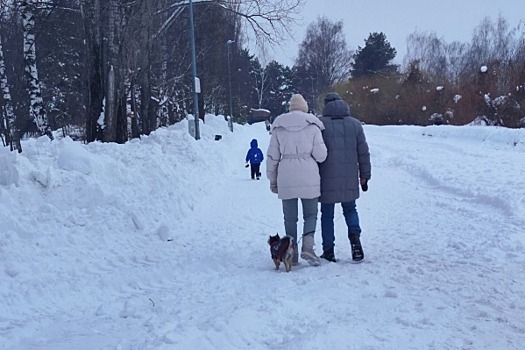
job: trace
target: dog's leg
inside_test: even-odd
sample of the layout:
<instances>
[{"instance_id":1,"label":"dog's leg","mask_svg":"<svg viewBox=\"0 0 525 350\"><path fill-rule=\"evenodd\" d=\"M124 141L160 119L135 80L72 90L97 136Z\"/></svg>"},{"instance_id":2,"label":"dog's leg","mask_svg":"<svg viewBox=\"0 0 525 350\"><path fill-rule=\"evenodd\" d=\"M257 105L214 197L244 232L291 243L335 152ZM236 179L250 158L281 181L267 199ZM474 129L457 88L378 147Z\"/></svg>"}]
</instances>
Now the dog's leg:
<instances>
[{"instance_id":1,"label":"dog's leg","mask_svg":"<svg viewBox=\"0 0 525 350\"><path fill-rule=\"evenodd\" d=\"M280 265L280 261L276 259L273 259L273 261L275 265L275 270L279 270Z\"/></svg>"},{"instance_id":2,"label":"dog's leg","mask_svg":"<svg viewBox=\"0 0 525 350\"><path fill-rule=\"evenodd\" d=\"M287 256L284 261L285 269L286 267L286 272L290 272L292 267L292 264L293 256Z\"/></svg>"}]
</instances>

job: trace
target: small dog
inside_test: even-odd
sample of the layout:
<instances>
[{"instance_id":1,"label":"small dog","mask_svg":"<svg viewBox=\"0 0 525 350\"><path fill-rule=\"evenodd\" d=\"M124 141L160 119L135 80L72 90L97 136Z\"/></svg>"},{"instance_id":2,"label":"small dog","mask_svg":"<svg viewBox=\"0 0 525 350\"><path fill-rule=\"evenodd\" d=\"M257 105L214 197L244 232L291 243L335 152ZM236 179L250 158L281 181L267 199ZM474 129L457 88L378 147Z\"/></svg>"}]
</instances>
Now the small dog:
<instances>
[{"instance_id":1,"label":"small dog","mask_svg":"<svg viewBox=\"0 0 525 350\"><path fill-rule=\"evenodd\" d=\"M285 266L286 272L290 272L291 270L293 259L294 249L294 241L293 237L286 235L281 238L278 233L274 236L269 236L268 243L270 246L271 256L273 261L275 265L275 269L279 270L281 260Z\"/></svg>"}]
</instances>

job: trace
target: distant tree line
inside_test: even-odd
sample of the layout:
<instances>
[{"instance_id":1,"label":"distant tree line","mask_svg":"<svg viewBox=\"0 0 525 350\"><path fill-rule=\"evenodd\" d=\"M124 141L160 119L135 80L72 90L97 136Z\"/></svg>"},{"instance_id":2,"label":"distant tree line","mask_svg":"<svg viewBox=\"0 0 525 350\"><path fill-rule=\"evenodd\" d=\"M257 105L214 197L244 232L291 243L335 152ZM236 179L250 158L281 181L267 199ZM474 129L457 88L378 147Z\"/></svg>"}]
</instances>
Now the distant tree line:
<instances>
[{"instance_id":1,"label":"distant tree line","mask_svg":"<svg viewBox=\"0 0 525 350\"><path fill-rule=\"evenodd\" d=\"M525 33L521 27L509 28L508 22L500 16L495 22L488 18L484 19L475 30L470 43L453 42L448 44L433 33L412 33L408 39L408 52L404 59L405 67L402 72L390 63L396 53L386 39L383 33L372 33L365 43L354 55L353 71L349 80L334 87L350 104L354 114L366 123L381 124L414 124L418 125L443 124L463 125L473 122L516 128L525 127Z\"/></svg>"},{"instance_id":2,"label":"distant tree line","mask_svg":"<svg viewBox=\"0 0 525 350\"><path fill-rule=\"evenodd\" d=\"M351 106L352 114L364 122L374 124L413 124L417 125L440 124L464 125L472 122L514 128L525 127L525 32L523 27L510 28L507 21L499 15L495 23L488 17L475 28L471 43L455 42L448 44L433 33L413 33L408 38L408 52L404 59L404 68L392 63L397 54L396 49L391 46L383 32L370 33L363 46L353 52L347 48L342 29L342 22L333 22L322 16L308 26L306 36L300 44L298 56L292 68L282 67L279 79L269 79L286 83L280 84L287 98L291 92L301 92L308 101L313 113L321 114L323 95L330 91L337 91ZM284 98L279 106L272 106L271 111L281 113L287 106ZM265 106L271 106L268 99Z\"/></svg>"},{"instance_id":3,"label":"distant tree line","mask_svg":"<svg viewBox=\"0 0 525 350\"><path fill-rule=\"evenodd\" d=\"M351 106L352 114L369 124L466 124L477 118L488 124L516 127L525 127L525 54L524 33L510 27L501 16L495 23L486 18L476 29L471 43L447 43L432 33L413 33L408 39L408 51L403 68L392 63L397 53L383 33L371 33L363 45L354 52L348 48L343 33L343 23L320 17L309 25L293 66L289 67L268 59L264 49L257 56L246 49L247 27L251 29L261 48L281 40L304 4L304 0L193 0L197 72L201 83L199 98L199 116L209 113L229 115L230 85L233 116L236 122L248 122L251 108L268 109L275 116L285 112L291 93L300 92L305 96L313 113L322 112L322 96L329 91L337 91ZM87 141L123 142L176 122L193 113L188 0L0 0L0 134L4 144L21 151L20 138L29 135L52 135L50 130L62 130L64 134Z\"/></svg>"}]
</instances>

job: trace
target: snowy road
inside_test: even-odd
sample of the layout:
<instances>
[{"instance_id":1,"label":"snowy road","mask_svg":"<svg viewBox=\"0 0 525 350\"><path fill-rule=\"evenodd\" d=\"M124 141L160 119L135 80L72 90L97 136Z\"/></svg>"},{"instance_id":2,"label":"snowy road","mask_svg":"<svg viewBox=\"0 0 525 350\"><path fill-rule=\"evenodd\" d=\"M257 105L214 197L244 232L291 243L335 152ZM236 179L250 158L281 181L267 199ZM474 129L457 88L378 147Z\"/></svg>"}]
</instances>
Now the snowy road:
<instances>
[{"instance_id":1,"label":"snowy road","mask_svg":"<svg viewBox=\"0 0 525 350\"><path fill-rule=\"evenodd\" d=\"M0 280L0 349L440 349L521 349L525 340L525 186L525 132L473 127L365 127L372 156L372 182L358 202L366 262L352 265L345 224L339 207L336 213L336 255L341 261L311 268L304 262L290 273L274 271L266 240L269 234L283 233L280 201L270 192L268 180L252 181L243 165L250 140L256 137L263 152L270 141L263 125L236 126L232 136L221 122L209 121L202 129L204 139L196 143L181 136L184 128L174 128L122 148L103 145L83 147L82 155L92 163L92 172L67 171L43 159L56 159L68 145L26 145L28 158L16 161L21 177L19 186L0 187L0 255L4 268ZM48 166L52 185L43 189L33 179L45 173ZM88 200L63 202L81 189ZM321 255L321 231L316 231L316 252ZM25 216L33 210L40 213L38 221ZM212 141L215 132L225 135L220 142Z\"/></svg>"}]
</instances>

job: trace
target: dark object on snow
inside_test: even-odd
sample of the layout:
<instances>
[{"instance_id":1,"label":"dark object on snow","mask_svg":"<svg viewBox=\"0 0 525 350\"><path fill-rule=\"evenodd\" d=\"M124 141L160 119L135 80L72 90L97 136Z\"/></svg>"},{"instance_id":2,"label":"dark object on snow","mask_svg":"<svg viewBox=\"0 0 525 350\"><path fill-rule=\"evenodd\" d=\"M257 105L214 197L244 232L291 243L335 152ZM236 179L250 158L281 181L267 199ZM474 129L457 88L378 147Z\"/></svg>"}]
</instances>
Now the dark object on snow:
<instances>
[{"instance_id":1,"label":"dark object on snow","mask_svg":"<svg viewBox=\"0 0 525 350\"><path fill-rule=\"evenodd\" d=\"M222 135L215 135L215 141L218 141L222 139Z\"/></svg>"}]
</instances>

